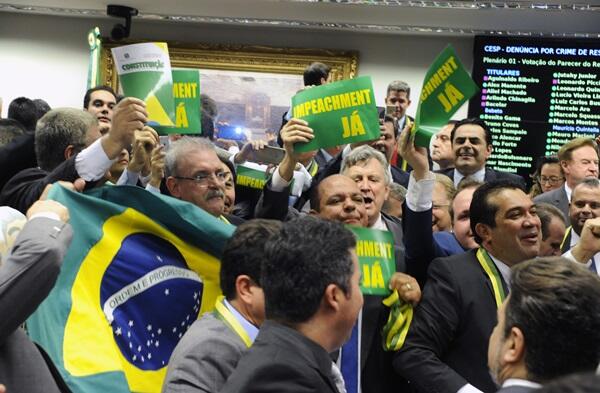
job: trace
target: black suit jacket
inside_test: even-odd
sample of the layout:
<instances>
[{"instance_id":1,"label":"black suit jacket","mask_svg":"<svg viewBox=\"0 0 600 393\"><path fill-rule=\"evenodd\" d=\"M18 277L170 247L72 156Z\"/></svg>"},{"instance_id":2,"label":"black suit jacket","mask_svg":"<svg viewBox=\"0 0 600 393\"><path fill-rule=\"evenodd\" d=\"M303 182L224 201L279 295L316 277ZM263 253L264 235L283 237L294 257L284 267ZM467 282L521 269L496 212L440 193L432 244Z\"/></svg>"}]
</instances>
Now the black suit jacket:
<instances>
[{"instance_id":1,"label":"black suit jacket","mask_svg":"<svg viewBox=\"0 0 600 393\"><path fill-rule=\"evenodd\" d=\"M492 168L486 167L485 169L484 182L490 182L496 180L510 180L517 183L521 185L524 190L526 186L525 180L519 175L514 174L506 172L495 170ZM436 172L447 176L454 181L454 168L450 168L442 170Z\"/></svg>"},{"instance_id":2,"label":"black suit jacket","mask_svg":"<svg viewBox=\"0 0 600 393\"><path fill-rule=\"evenodd\" d=\"M255 341L251 347L242 358L222 389L221 393L279 393L283 392L298 393L309 392L338 393L331 373L332 363L328 353L319 345L295 330L273 321L266 320L263 324Z\"/></svg>"},{"instance_id":3,"label":"black suit jacket","mask_svg":"<svg viewBox=\"0 0 600 393\"><path fill-rule=\"evenodd\" d=\"M75 167L75 155L56 167L53 171L49 172L43 170L39 168L31 168L20 171L7 182L0 193L0 205L7 205L25 214L28 209L41 195L47 185L59 181L67 181L72 182L76 180L79 176ZM97 182L86 182L86 189L93 187Z\"/></svg>"},{"instance_id":4,"label":"black suit jacket","mask_svg":"<svg viewBox=\"0 0 600 393\"><path fill-rule=\"evenodd\" d=\"M328 161L324 154L322 149L319 149L317 153L314 158L314 159L317 163L320 169L326 166L328 162Z\"/></svg>"},{"instance_id":5,"label":"black suit jacket","mask_svg":"<svg viewBox=\"0 0 600 393\"><path fill-rule=\"evenodd\" d=\"M385 392L389 391L404 392L406 381L394 372L392 365L393 353L383 351L381 331L387 320L389 309L382 305L383 296L365 295L364 299L361 337L361 359L362 393L369 393ZM256 217L283 220L291 220L302 214L293 208L287 206L289 191L276 192L269 189L267 184L263 191L263 195L257 206ZM382 213L382 219L393 236L396 259L396 270L400 272L406 272L406 264L404 260L404 252L402 224L400 220Z\"/></svg>"},{"instance_id":6,"label":"black suit jacket","mask_svg":"<svg viewBox=\"0 0 600 393\"><path fill-rule=\"evenodd\" d=\"M417 388L419 392L436 393L455 393L468 382L486 393L495 392L497 389L490 376L487 366L487 351L489 337L497 321L497 308L490 280L476 259L476 249L466 253L434 260L429 268L427 281L420 304L416 308L403 348L395 354L394 368Z\"/></svg>"},{"instance_id":7,"label":"black suit jacket","mask_svg":"<svg viewBox=\"0 0 600 393\"><path fill-rule=\"evenodd\" d=\"M402 222L404 230L404 235L406 272L417 280L422 289L426 283L427 271L432 261L436 258L444 257L465 251L452 235L448 236L435 236L431 227L432 217L432 209L420 212L416 212L410 209L405 202L403 206L403 215ZM447 244L451 242L452 240L454 244Z\"/></svg>"},{"instance_id":8,"label":"black suit jacket","mask_svg":"<svg viewBox=\"0 0 600 393\"><path fill-rule=\"evenodd\" d=\"M37 162L34 147L34 132L29 132L16 138L5 146L0 147L0 177L0 190L15 174L24 169L37 167Z\"/></svg>"}]
</instances>

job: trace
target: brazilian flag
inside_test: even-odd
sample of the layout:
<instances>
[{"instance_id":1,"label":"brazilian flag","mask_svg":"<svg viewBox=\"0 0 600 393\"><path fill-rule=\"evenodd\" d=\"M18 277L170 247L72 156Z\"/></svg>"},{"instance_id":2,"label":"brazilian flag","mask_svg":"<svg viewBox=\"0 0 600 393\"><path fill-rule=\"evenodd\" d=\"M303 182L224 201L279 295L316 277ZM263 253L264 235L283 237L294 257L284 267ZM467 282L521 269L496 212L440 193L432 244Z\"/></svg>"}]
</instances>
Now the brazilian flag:
<instances>
[{"instance_id":1,"label":"brazilian flag","mask_svg":"<svg viewBox=\"0 0 600 393\"><path fill-rule=\"evenodd\" d=\"M54 289L26 323L30 336L47 351L73 392L160 392L170 356L179 340L193 322L203 313L212 309L219 292L219 258L225 242L233 232L234 228L191 204L131 186L105 186L83 195L55 185L49 196L69 208L74 235Z\"/></svg>"}]
</instances>

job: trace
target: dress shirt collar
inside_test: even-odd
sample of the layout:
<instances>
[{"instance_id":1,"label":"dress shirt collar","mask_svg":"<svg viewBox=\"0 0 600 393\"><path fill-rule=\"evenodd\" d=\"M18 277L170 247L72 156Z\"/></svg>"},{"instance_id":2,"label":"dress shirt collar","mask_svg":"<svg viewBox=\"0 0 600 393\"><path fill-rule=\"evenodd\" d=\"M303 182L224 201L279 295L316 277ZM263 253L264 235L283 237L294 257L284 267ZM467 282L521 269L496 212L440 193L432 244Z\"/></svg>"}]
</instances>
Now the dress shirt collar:
<instances>
[{"instance_id":1,"label":"dress shirt collar","mask_svg":"<svg viewBox=\"0 0 600 393\"><path fill-rule=\"evenodd\" d=\"M518 386L529 387L534 389L538 389L542 387L542 385L538 383L527 380L515 378L509 378L504 382L502 386L503 388L511 386Z\"/></svg>"},{"instance_id":2,"label":"dress shirt collar","mask_svg":"<svg viewBox=\"0 0 600 393\"><path fill-rule=\"evenodd\" d=\"M245 331L252 342L253 342L258 334L258 328L251 323L241 314L225 299L223 299L224 304L240 324Z\"/></svg>"},{"instance_id":3,"label":"dress shirt collar","mask_svg":"<svg viewBox=\"0 0 600 393\"><path fill-rule=\"evenodd\" d=\"M465 176L462 174L456 169L454 169L454 184L456 188L460 182L464 177L468 177L472 179L481 183L483 183L485 178L485 166L479 170L471 175Z\"/></svg>"},{"instance_id":4,"label":"dress shirt collar","mask_svg":"<svg viewBox=\"0 0 600 393\"><path fill-rule=\"evenodd\" d=\"M387 226L383 220L381 213L380 213L378 218L374 224L370 227L368 228L373 229L375 229L387 231L388 230Z\"/></svg>"},{"instance_id":5,"label":"dress shirt collar","mask_svg":"<svg viewBox=\"0 0 600 393\"><path fill-rule=\"evenodd\" d=\"M567 197L567 199L569 202L569 203L571 202L572 190L567 184L565 180L564 185L564 189L566 193Z\"/></svg>"},{"instance_id":6,"label":"dress shirt collar","mask_svg":"<svg viewBox=\"0 0 600 393\"><path fill-rule=\"evenodd\" d=\"M511 282L511 271L510 267L495 257L488 251L488 253L490 257L496 266L500 273L505 283L510 290Z\"/></svg>"}]
</instances>

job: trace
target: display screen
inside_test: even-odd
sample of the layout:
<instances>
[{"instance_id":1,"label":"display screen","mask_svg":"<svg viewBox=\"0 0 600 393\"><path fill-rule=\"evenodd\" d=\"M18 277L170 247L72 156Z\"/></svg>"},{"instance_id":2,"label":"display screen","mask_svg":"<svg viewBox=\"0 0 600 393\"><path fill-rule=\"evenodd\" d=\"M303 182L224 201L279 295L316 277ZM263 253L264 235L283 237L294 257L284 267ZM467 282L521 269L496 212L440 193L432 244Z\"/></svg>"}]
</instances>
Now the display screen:
<instances>
[{"instance_id":1,"label":"display screen","mask_svg":"<svg viewBox=\"0 0 600 393\"><path fill-rule=\"evenodd\" d=\"M469 102L469 117L479 117L487 122L492 131L493 139L493 152L487 164L496 169L520 174L527 179L529 174L533 172L537 157L556 153L562 144L576 137L596 137L600 132L600 40L594 40L498 37L475 36L473 77L481 90Z\"/></svg>"}]
</instances>

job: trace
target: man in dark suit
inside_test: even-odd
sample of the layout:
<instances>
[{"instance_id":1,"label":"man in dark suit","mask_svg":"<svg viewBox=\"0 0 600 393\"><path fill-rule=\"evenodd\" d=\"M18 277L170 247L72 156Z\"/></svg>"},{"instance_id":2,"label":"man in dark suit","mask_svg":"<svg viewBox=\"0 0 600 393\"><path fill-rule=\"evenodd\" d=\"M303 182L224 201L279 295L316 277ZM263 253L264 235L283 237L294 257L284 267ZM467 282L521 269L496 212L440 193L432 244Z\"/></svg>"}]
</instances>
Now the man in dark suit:
<instances>
[{"instance_id":1,"label":"man in dark suit","mask_svg":"<svg viewBox=\"0 0 600 393\"><path fill-rule=\"evenodd\" d=\"M190 392L218 392L234 369L242 356L252 344L265 317L263 292L260 285L261 265L266 241L280 230L281 226L278 221L258 220L251 220L239 226L227 243L221 259L220 286L224 297L219 297L213 312L204 314L199 320L195 321L176 346L170 359L163 389L163 393Z\"/></svg>"},{"instance_id":2,"label":"man in dark suit","mask_svg":"<svg viewBox=\"0 0 600 393\"><path fill-rule=\"evenodd\" d=\"M482 183L497 180L505 179L510 180L519 184L524 188L526 183L521 176L505 172L499 171L486 167L486 162L492 152L492 137L490 129L484 121L478 118L467 118L456 123L451 133L452 148L455 156L454 163L454 168L438 171L451 178L456 187L462 179L467 177Z\"/></svg>"},{"instance_id":3,"label":"man in dark suit","mask_svg":"<svg viewBox=\"0 0 600 393\"><path fill-rule=\"evenodd\" d=\"M144 128L144 123L148 121L144 102L135 98L126 98L116 106L110 130L104 135L100 134L98 121L92 115L81 110L66 108L55 109L47 113L38 121L35 137L35 150L39 168L31 168L23 170L15 175L5 184L0 195L0 204L7 205L24 213L40 196L47 185L61 180L73 182L78 178L83 178L91 187L104 178L106 173L123 149L131 145L135 134Z\"/></svg>"},{"instance_id":4,"label":"man in dark suit","mask_svg":"<svg viewBox=\"0 0 600 393\"><path fill-rule=\"evenodd\" d=\"M21 327L29 316L47 296L53 287L59 273L63 258L71 241L73 234L69 223L69 212L65 207L54 201L37 201L27 212L28 221L19 234L13 246L12 253L5 258L0 270L0 311L3 315L0 325L0 382L5 385L8 392L30 392L35 393L48 392L55 393L69 391L51 360L36 347Z\"/></svg>"},{"instance_id":5,"label":"man in dark suit","mask_svg":"<svg viewBox=\"0 0 600 393\"><path fill-rule=\"evenodd\" d=\"M225 183L228 175L223 169L221 162L211 141L205 138L198 138L184 137L171 144L166 156L165 170L166 174L166 185L170 194L174 197L191 203L203 209L214 216L233 225L238 225L245 220L232 215L224 215L225 201Z\"/></svg>"},{"instance_id":6,"label":"man in dark suit","mask_svg":"<svg viewBox=\"0 0 600 393\"><path fill-rule=\"evenodd\" d=\"M512 269L510 294L498 310L498 322L490 337L488 355L489 368L496 382L503 386L498 392L507 393L528 393L540 388L542 384L556 378L578 372L594 372L600 361L600 278L586 269L564 258L552 257L545 257L521 263ZM564 332L568 332L568 342L565 342ZM598 244L598 239L591 238Z\"/></svg>"},{"instance_id":7,"label":"man in dark suit","mask_svg":"<svg viewBox=\"0 0 600 393\"><path fill-rule=\"evenodd\" d=\"M595 141L591 138L576 138L564 144L558 151L559 162L565 178L563 186L554 190L538 195L534 200L536 203L541 202L552 204L561 210L567 219L569 216L569 206L571 199L572 191L579 182L586 178L598 178L599 170L599 162L598 147Z\"/></svg>"},{"instance_id":8,"label":"man in dark suit","mask_svg":"<svg viewBox=\"0 0 600 393\"><path fill-rule=\"evenodd\" d=\"M428 270L427 283L420 303L417 307L403 347L396 354L393 367L421 392L447 393L483 391L487 393L495 392L496 388L486 367L488 339L496 322L496 312L510 289L510 267L538 255L541 235L541 225L533 203L518 184L507 181L485 183L475 191L470 208L470 225L476 240L481 247L466 253L434 260Z\"/></svg>"},{"instance_id":9,"label":"man in dark suit","mask_svg":"<svg viewBox=\"0 0 600 393\"><path fill-rule=\"evenodd\" d=\"M253 345L243 357L221 391L225 393L276 392L339 392L335 382L339 376L328 354L338 349L349 337L363 302L360 286L360 273L355 249L356 241L351 232L336 222L305 216L293 221L284 223L281 231L266 243L261 281L265 296L266 319Z\"/></svg>"},{"instance_id":10,"label":"man in dark suit","mask_svg":"<svg viewBox=\"0 0 600 393\"><path fill-rule=\"evenodd\" d=\"M359 318L361 328L357 330L357 335L353 336L355 355L359 353L360 365L356 358L356 375L360 375L361 386L355 386L356 390L348 390L348 392L356 392L371 393L393 391L401 392L406 382L395 373L392 367L392 353L384 351L382 345L382 329L388 319L389 308L382 306L383 296L365 295L363 308ZM367 217L361 192L356 183L348 177L343 175L332 175L319 184L317 192L312 198L311 203L314 208L311 213L322 218L339 221L349 225L365 226ZM395 273L400 282L396 288L403 301L415 304L420 300L420 293L418 284L414 278L402 273ZM397 271L403 273L406 269L401 250L395 247ZM348 344L342 350L341 363L344 364L344 351ZM344 375L347 379L353 376ZM360 331L360 341L358 334Z\"/></svg>"},{"instance_id":11,"label":"man in dark suit","mask_svg":"<svg viewBox=\"0 0 600 393\"><path fill-rule=\"evenodd\" d=\"M400 136L399 145L399 151L403 157L412 168L403 214L404 241L406 248L406 259L407 273L416 278L421 286L425 285L429 265L435 258L444 257L465 252L478 246L473 238L469 223L469 209L473 193L480 184L474 181L462 182L458 190L450 202L450 211L453 233L442 231L433 232L432 222L434 203L436 176L429 169L426 148L415 146L408 134Z\"/></svg>"}]
</instances>

